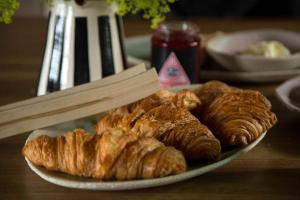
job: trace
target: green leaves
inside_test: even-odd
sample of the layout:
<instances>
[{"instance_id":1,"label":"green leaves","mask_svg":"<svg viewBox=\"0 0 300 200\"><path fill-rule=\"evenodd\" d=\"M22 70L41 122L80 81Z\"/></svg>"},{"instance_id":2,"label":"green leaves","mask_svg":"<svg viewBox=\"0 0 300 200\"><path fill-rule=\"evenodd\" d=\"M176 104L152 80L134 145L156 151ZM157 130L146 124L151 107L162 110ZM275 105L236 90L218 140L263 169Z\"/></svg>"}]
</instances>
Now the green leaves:
<instances>
[{"instance_id":1,"label":"green leaves","mask_svg":"<svg viewBox=\"0 0 300 200\"><path fill-rule=\"evenodd\" d=\"M142 12L144 18L146 19L150 19L151 21L151 27L154 28L162 21L166 18L165 17L166 13L170 11L170 9L169 4L175 2L175 0L107 0L107 2L117 4L119 9L119 14L123 15L127 13L130 13L135 14L138 12ZM12 17L17 9L19 8L20 4L18 0L0 0L0 22L3 22L7 24L11 23L12 19ZM52 1L53 0L42 0L44 1L51 5Z\"/></svg>"},{"instance_id":2,"label":"green leaves","mask_svg":"<svg viewBox=\"0 0 300 200\"><path fill-rule=\"evenodd\" d=\"M0 22L5 22L3 23L8 24L12 22L12 17L17 9L19 8L20 4L18 1L19 0L1 0L0 3Z\"/></svg>"},{"instance_id":3,"label":"green leaves","mask_svg":"<svg viewBox=\"0 0 300 200\"><path fill-rule=\"evenodd\" d=\"M110 3L116 3L118 6L119 10L119 14L122 15L129 13L135 14L140 11L143 13L143 17L146 19L150 19L151 21L151 28L155 28L159 23L165 19L165 17L166 13L170 11L169 3L172 3L176 1L174 0L106 0Z\"/></svg>"},{"instance_id":4,"label":"green leaves","mask_svg":"<svg viewBox=\"0 0 300 200\"><path fill-rule=\"evenodd\" d=\"M6 24L10 24L12 22L12 18L15 13L18 8L19 10L20 5L19 0L0 0L0 22L4 22ZM54 0L42 0L45 2L50 6L52 5L53 1Z\"/></svg>"}]
</instances>

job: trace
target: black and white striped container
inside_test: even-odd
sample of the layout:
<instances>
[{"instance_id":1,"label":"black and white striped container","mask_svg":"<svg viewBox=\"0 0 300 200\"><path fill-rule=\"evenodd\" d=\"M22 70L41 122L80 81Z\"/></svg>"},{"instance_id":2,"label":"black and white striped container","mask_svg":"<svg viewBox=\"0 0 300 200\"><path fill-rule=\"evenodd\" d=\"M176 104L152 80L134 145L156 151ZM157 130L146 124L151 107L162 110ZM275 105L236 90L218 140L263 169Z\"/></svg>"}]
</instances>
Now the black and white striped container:
<instances>
[{"instance_id":1,"label":"black and white striped container","mask_svg":"<svg viewBox=\"0 0 300 200\"><path fill-rule=\"evenodd\" d=\"M49 23L48 27L47 40L38 88L37 95L42 95L51 92L67 88L102 78L120 72L126 68L126 60L123 43L123 34L121 17L116 14L116 7L107 4L106 0L87 0L82 6L78 5L73 1L55 0L49 18Z\"/></svg>"}]
</instances>

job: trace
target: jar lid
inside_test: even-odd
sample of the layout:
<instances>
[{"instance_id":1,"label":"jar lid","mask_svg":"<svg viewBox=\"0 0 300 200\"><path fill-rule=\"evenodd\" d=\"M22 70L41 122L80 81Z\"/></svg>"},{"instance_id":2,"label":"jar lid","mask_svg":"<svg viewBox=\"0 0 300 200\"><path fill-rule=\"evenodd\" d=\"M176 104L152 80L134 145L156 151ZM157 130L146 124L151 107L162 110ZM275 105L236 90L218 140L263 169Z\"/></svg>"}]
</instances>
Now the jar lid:
<instances>
[{"instance_id":1,"label":"jar lid","mask_svg":"<svg viewBox=\"0 0 300 200\"><path fill-rule=\"evenodd\" d=\"M171 46L175 48L179 48L185 46L194 46L199 45L200 40L199 29L197 25L193 23L184 21L166 21L158 26L158 27L153 34L152 41L156 46L162 46L164 47Z\"/></svg>"},{"instance_id":2,"label":"jar lid","mask_svg":"<svg viewBox=\"0 0 300 200\"><path fill-rule=\"evenodd\" d=\"M161 23L156 30L154 34L155 35L162 36L162 37L164 36L180 34L191 35L198 35L199 33L199 29L197 25L193 23L185 21L168 21Z\"/></svg>"}]
</instances>

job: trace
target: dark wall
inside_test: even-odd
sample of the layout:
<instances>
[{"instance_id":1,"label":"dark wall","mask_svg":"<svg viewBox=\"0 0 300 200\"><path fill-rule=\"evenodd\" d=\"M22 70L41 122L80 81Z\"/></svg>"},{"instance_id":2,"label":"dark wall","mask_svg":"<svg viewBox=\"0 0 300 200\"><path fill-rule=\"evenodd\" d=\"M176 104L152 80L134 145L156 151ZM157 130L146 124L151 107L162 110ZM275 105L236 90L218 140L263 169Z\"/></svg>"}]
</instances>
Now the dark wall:
<instances>
[{"instance_id":1,"label":"dark wall","mask_svg":"<svg viewBox=\"0 0 300 200\"><path fill-rule=\"evenodd\" d=\"M180 16L300 16L300 0L237 0L178 0L172 5L171 5L173 13Z\"/></svg>"}]
</instances>

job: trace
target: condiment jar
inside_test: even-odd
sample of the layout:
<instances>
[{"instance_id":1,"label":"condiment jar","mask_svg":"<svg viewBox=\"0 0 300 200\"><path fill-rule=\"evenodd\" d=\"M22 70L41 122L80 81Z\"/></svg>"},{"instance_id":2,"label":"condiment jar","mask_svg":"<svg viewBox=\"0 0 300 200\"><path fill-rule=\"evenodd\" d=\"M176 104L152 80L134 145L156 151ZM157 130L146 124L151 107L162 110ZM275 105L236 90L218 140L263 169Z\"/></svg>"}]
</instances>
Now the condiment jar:
<instances>
[{"instance_id":1,"label":"condiment jar","mask_svg":"<svg viewBox=\"0 0 300 200\"><path fill-rule=\"evenodd\" d=\"M162 86L166 88L183 85L187 85L191 83L198 83L200 78L200 49L201 41L198 27L194 24L189 22L179 21L173 21L171 22L165 22L159 25L155 31L152 37L152 50L151 63L157 70L159 74L159 78Z\"/></svg>"}]
</instances>

